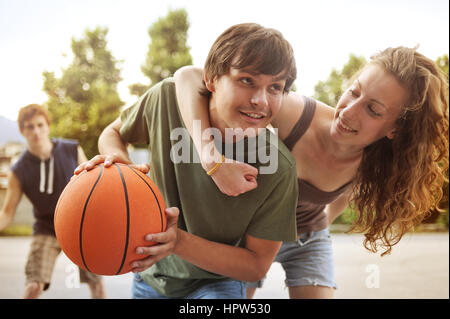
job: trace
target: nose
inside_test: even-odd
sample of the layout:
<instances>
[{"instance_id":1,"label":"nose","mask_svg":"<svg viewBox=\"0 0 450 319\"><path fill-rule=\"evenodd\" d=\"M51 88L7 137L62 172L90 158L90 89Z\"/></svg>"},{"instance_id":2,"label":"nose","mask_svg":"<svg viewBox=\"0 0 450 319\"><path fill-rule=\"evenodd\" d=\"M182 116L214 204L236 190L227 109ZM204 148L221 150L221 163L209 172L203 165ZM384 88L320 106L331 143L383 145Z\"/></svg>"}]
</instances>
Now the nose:
<instances>
[{"instance_id":1,"label":"nose","mask_svg":"<svg viewBox=\"0 0 450 319\"><path fill-rule=\"evenodd\" d=\"M254 91L250 101L253 106L264 107L266 107L268 104L268 99L266 90L262 88L261 88Z\"/></svg>"},{"instance_id":2,"label":"nose","mask_svg":"<svg viewBox=\"0 0 450 319\"><path fill-rule=\"evenodd\" d=\"M355 119L359 111L358 110L360 105L359 104L357 101L352 101L350 102L342 108L341 112L340 112L342 117L349 119Z\"/></svg>"},{"instance_id":3,"label":"nose","mask_svg":"<svg viewBox=\"0 0 450 319\"><path fill-rule=\"evenodd\" d=\"M40 133L40 130L38 126L34 126L32 130L32 134L37 135Z\"/></svg>"}]
</instances>

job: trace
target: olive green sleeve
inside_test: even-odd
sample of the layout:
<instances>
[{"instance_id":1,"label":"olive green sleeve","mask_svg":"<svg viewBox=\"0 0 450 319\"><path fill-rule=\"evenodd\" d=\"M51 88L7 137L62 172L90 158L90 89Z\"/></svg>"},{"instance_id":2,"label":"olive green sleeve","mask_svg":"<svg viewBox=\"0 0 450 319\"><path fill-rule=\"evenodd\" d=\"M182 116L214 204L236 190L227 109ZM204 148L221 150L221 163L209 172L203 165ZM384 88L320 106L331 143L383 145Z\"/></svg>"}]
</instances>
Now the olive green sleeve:
<instances>
[{"instance_id":1,"label":"olive green sleeve","mask_svg":"<svg viewBox=\"0 0 450 319\"><path fill-rule=\"evenodd\" d=\"M120 131L120 135L123 141L128 143L135 144L149 144L149 136L148 117L150 113L148 108L151 108L150 97L152 93L150 89L133 105L122 112L120 116L122 124Z\"/></svg>"}]
</instances>

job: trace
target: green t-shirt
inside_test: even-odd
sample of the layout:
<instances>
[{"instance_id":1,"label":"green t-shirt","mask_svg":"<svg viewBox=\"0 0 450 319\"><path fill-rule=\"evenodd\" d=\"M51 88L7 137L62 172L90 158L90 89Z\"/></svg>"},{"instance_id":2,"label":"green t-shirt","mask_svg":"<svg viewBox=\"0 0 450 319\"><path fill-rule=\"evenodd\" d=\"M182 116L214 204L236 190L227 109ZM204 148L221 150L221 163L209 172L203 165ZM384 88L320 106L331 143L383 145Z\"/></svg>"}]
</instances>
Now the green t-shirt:
<instances>
[{"instance_id":1,"label":"green t-shirt","mask_svg":"<svg viewBox=\"0 0 450 319\"><path fill-rule=\"evenodd\" d=\"M298 188L295 161L283 143L278 142L278 168L274 174L258 174L258 188L236 197L231 197L221 193L211 178L205 172L199 163L173 163L170 154L172 146L178 143L179 139L170 140L171 132L175 129L185 128L178 107L173 79L167 79L152 87L134 105L122 112L121 116L122 126L120 133L122 140L129 143L144 143L149 145L151 164L150 176L163 194L167 207L176 207L180 209L178 228L208 240L234 246L245 247L245 234L259 238L277 241L296 241L296 229L295 210L297 202ZM154 265L140 274L143 279L159 293L171 297L182 297L204 285L214 281L227 279L226 277L206 271L172 254ZM191 158L196 151L186 130L190 146ZM258 162L250 164L257 168L264 165ZM268 135L270 130L264 130ZM269 144L271 139L266 139Z\"/></svg>"}]
</instances>

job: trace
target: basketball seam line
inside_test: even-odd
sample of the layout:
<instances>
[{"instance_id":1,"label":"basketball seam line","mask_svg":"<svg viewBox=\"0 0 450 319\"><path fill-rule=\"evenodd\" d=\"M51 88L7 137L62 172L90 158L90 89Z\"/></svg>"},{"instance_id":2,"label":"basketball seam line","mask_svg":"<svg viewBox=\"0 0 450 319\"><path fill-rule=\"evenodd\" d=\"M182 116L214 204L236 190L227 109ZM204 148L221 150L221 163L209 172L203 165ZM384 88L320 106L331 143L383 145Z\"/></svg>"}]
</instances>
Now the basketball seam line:
<instances>
[{"instance_id":1,"label":"basketball seam line","mask_svg":"<svg viewBox=\"0 0 450 319\"><path fill-rule=\"evenodd\" d=\"M83 171L78 175L74 175L70 178L68 183L67 183L65 188L63 190L58 200L57 204L55 208L54 221L56 221L56 217L58 214L58 208L63 200L63 199L68 191L66 190L69 189L69 185L72 186L71 182L75 180L72 180L73 177L75 179L81 176L88 171Z\"/></svg>"},{"instance_id":2,"label":"basketball seam line","mask_svg":"<svg viewBox=\"0 0 450 319\"><path fill-rule=\"evenodd\" d=\"M127 223L126 236L124 252L122 261L118 271L117 271L116 275L118 275L122 269L126 259L128 247L129 238L130 218L129 202L125 179L119 166L120 165L114 164L114 166L118 169L122 182L124 189L125 197L127 212Z\"/></svg>"},{"instance_id":3,"label":"basketball seam line","mask_svg":"<svg viewBox=\"0 0 450 319\"><path fill-rule=\"evenodd\" d=\"M138 174L133 168L129 167L144 183L149 187L153 194L155 198L158 205L159 210L160 214L161 224L161 232L165 231L164 230L163 228L164 224L163 220L161 207L160 205L157 197L151 186L147 183L147 181Z\"/></svg>"},{"instance_id":4,"label":"basketball seam line","mask_svg":"<svg viewBox=\"0 0 450 319\"><path fill-rule=\"evenodd\" d=\"M80 227L80 233L79 238L80 242L80 252L83 263L86 268L90 273L91 271L87 265L84 256L83 251L82 238L83 226L86 210L91 196L100 179L102 175L103 170L103 166L100 166L100 171L99 175L86 200L83 210Z\"/></svg>"}]
</instances>

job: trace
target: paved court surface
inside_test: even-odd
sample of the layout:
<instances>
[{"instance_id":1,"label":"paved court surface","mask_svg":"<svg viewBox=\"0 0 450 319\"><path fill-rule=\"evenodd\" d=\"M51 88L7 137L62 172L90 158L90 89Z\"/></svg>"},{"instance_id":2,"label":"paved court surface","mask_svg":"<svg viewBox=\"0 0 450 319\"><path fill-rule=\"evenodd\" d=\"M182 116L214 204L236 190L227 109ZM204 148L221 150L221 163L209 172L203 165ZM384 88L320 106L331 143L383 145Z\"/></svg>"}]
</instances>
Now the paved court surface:
<instances>
[{"instance_id":1,"label":"paved court surface","mask_svg":"<svg viewBox=\"0 0 450 319\"><path fill-rule=\"evenodd\" d=\"M334 296L339 299L360 298L364 299L393 298L449 298L449 233L420 233L406 235L399 244L395 246L391 255L383 257L367 252L362 245L363 237L360 235L332 234L333 243L336 266L336 281L339 287ZM0 237L0 299L21 297L24 285L24 267L29 249L30 237ZM43 294L41 298L90 298L89 290L85 284L78 285L76 272L73 264L62 254L57 260L50 290ZM264 287L256 291L255 298L266 298L271 299L288 298L288 293L283 283L284 279L284 273L280 265L275 262L269 271ZM132 277L129 273L121 276L105 277L106 290L110 298L130 298L130 293Z\"/></svg>"}]
</instances>

